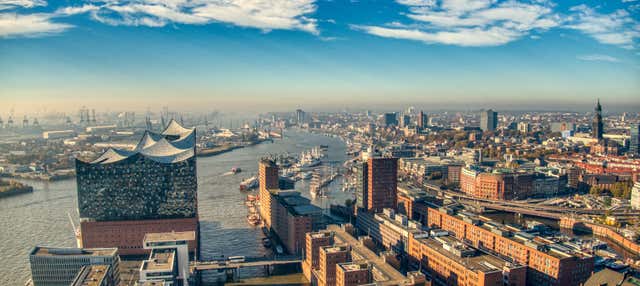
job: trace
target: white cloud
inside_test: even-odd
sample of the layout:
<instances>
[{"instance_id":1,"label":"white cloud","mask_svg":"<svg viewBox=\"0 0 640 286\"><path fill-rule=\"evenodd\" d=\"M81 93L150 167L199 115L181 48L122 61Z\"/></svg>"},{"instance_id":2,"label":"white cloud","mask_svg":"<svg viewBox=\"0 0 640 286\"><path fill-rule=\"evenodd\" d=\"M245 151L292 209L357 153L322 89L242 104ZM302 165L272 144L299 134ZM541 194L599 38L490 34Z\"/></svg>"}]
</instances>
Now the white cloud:
<instances>
[{"instance_id":1,"label":"white cloud","mask_svg":"<svg viewBox=\"0 0 640 286\"><path fill-rule=\"evenodd\" d=\"M520 2L513 0L504 1L492 0L442 0L438 2L427 0L397 0L398 3L407 6L410 12L405 15L414 22L408 25L395 22L382 26L355 26L359 29L376 36L422 41L428 43L436 43L465 46L491 46L502 45L518 39L535 30L545 30L561 25L561 18L553 12L552 5L542 1L536 0L525 2Z\"/></svg>"},{"instance_id":2,"label":"white cloud","mask_svg":"<svg viewBox=\"0 0 640 286\"><path fill-rule=\"evenodd\" d=\"M318 35L317 20L308 16L316 11L315 0L121 0L97 0L93 2L103 4L103 9L93 13L93 18L101 22L113 25L136 25L163 26L168 23L193 24L205 24L213 22L220 22L232 24L238 26L256 28L266 31L277 29L306 31Z\"/></svg>"},{"instance_id":3,"label":"white cloud","mask_svg":"<svg viewBox=\"0 0 640 286\"><path fill-rule=\"evenodd\" d=\"M578 30L592 37L601 43L615 45L625 48L631 49L634 45L635 39L640 38L640 24L625 10L620 9L610 14L603 14L597 13L594 9L584 5L580 5L570 8L575 14L569 17L567 28Z\"/></svg>"},{"instance_id":4,"label":"white cloud","mask_svg":"<svg viewBox=\"0 0 640 286\"><path fill-rule=\"evenodd\" d=\"M11 13L0 13L0 37L14 37L21 36L32 37L59 33L73 27L72 25L53 22L51 14L35 14L23 15Z\"/></svg>"},{"instance_id":5,"label":"white cloud","mask_svg":"<svg viewBox=\"0 0 640 286\"><path fill-rule=\"evenodd\" d=\"M578 61L579 60L586 61L593 61L610 62L614 63L616 62L620 62L620 60L619 59L608 55L596 54L591 54L589 55L581 55L577 56Z\"/></svg>"},{"instance_id":6,"label":"white cloud","mask_svg":"<svg viewBox=\"0 0 640 286\"><path fill-rule=\"evenodd\" d=\"M421 41L427 43L439 43L451 45L466 46L495 46L505 44L522 36L519 32L499 27L492 27L487 29L473 28L464 28L453 31L446 31L428 32L417 29L408 29L390 28L374 26L357 26L353 28L365 31L370 34L388 38L403 39Z\"/></svg>"},{"instance_id":7,"label":"white cloud","mask_svg":"<svg viewBox=\"0 0 640 286\"><path fill-rule=\"evenodd\" d=\"M12 9L17 7L30 8L38 6L45 6L47 5L46 1L42 0L0 0L0 10Z\"/></svg>"}]
</instances>

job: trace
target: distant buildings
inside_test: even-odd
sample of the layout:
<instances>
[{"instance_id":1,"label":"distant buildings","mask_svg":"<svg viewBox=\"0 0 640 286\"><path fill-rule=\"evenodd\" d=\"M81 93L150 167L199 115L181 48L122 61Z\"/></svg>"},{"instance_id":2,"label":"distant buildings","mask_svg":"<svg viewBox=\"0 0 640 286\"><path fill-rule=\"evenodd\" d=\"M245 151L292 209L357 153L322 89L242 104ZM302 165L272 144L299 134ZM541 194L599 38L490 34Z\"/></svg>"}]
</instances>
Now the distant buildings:
<instances>
[{"instance_id":1,"label":"distant buildings","mask_svg":"<svg viewBox=\"0 0 640 286\"><path fill-rule=\"evenodd\" d=\"M595 113L592 122L592 138L599 140L602 140L604 131L603 129L602 112L602 108L598 99L596 106L594 110Z\"/></svg>"},{"instance_id":2,"label":"distant buildings","mask_svg":"<svg viewBox=\"0 0 640 286\"><path fill-rule=\"evenodd\" d=\"M422 130L427 126L428 122L428 116L421 110L418 115L417 122L417 126L419 130Z\"/></svg>"},{"instance_id":3,"label":"distant buildings","mask_svg":"<svg viewBox=\"0 0 640 286\"><path fill-rule=\"evenodd\" d=\"M480 118L480 127L483 132L491 131L495 131L496 130L498 121L497 116L497 112L496 112L491 109L487 110L485 110L481 111Z\"/></svg>"},{"instance_id":4,"label":"distant buildings","mask_svg":"<svg viewBox=\"0 0 640 286\"><path fill-rule=\"evenodd\" d=\"M78 206L81 222L81 246L92 248L99 247L117 247L122 255L137 255L149 252L141 247L144 235L151 232L191 231L198 232L196 156L195 152L195 129L186 129L173 120L162 133L146 132L133 151L110 148L92 162L76 161L78 200ZM192 251L196 250L198 241L193 241L189 246Z\"/></svg>"},{"instance_id":5,"label":"distant buildings","mask_svg":"<svg viewBox=\"0 0 640 286\"><path fill-rule=\"evenodd\" d=\"M90 249L68 248L54 248L37 246L30 252L29 257L32 281L34 286L67 286L75 282L73 280L84 280L85 276L91 275L99 269L105 273L104 280L113 281L112 285L117 285L119 282L119 265L120 259L118 255L118 249L114 248L100 248ZM89 268L83 270L83 267L91 267L94 266L105 266L103 267Z\"/></svg>"},{"instance_id":6,"label":"distant buildings","mask_svg":"<svg viewBox=\"0 0 640 286\"><path fill-rule=\"evenodd\" d=\"M395 112L390 112L392 113L384 113L383 116L383 122L384 126L388 127L391 126L398 126L398 122L397 115Z\"/></svg>"},{"instance_id":7,"label":"distant buildings","mask_svg":"<svg viewBox=\"0 0 640 286\"><path fill-rule=\"evenodd\" d=\"M533 194L533 175L529 173L499 172L488 173L473 167L466 167L462 169L460 183L462 191L468 195L480 198L496 200L506 200L523 199L527 198Z\"/></svg>"},{"instance_id":8,"label":"distant buildings","mask_svg":"<svg viewBox=\"0 0 640 286\"><path fill-rule=\"evenodd\" d=\"M640 123L635 123L631 125L630 130L630 140L629 151L632 155L639 156L640 156Z\"/></svg>"}]
</instances>

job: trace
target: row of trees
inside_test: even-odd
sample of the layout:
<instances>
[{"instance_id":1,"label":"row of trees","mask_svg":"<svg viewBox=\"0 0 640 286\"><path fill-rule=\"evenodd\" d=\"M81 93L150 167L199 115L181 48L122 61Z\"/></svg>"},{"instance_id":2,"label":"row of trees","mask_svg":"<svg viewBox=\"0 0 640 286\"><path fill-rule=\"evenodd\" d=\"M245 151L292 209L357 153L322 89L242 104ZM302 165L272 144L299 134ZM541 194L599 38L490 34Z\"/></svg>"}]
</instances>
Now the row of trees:
<instances>
[{"instance_id":1,"label":"row of trees","mask_svg":"<svg viewBox=\"0 0 640 286\"><path fill-rule=\"evenodd\" d=\"M626 199L630 199L633 186L633 182L629 180L623 181L614 183L611 187L607 189L594 186L591 187L589 192L593 195L598 196L608 193L612 196L616 198Z\"/></svg>"}]
</instances>

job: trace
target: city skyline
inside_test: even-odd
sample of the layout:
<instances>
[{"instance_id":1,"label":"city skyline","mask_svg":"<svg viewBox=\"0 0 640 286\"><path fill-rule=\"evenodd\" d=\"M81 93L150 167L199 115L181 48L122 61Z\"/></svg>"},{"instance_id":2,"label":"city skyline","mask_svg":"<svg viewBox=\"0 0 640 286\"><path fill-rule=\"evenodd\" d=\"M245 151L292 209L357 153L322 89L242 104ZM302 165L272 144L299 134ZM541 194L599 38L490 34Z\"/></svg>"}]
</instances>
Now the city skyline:
<instances>
[{"instance_id":1,"label":"city skyline","mask_svg":"<svg viewBox=\"0 0 640 286\"><path fill-rule=\"evenodd\" d=\"M370 108L393 105L421 105L443 108L485 108L520 105L546 109L551 105L565 108L583 104L586 111L599 96L613 110L616 106L631 109L639 107L640 73L638 1L620 0L604 2L588 1L569 3L558 1L387 1L378 3L317 1L190 1L182 0L90 1L66 4L38 0L8 1L0 1L0 61L0 94L7 109L24 109L38 105L60 110L73 103L118 109L128 107L141 110L151 107L181 103L187 109L208 105L239 110L283 110L298 107L300 102L318 109L331 107L336 109L366 105Z\"/></svg>"}]
</instances>

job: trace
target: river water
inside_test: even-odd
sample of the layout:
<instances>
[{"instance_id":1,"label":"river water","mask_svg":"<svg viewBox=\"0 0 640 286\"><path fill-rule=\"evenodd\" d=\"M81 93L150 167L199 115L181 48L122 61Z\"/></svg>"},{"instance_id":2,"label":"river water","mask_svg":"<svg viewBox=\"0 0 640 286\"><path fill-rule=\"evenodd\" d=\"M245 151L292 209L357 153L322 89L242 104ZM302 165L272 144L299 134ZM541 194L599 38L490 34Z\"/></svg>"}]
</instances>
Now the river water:
<instances>
[{"instance_id":1,"label":"river water","mask_svg":"<svg viewBox=\"0 0 640 286\"><path fill-rule=\"evenodd\" d=\"M288 152L294 155L318 145L329 145L325 161L342 162L347 159L345 154L346 146L340 139L317 134L286 130L284 139L260 144L211 157L198 158L198 191L201 238L201 259L210 259L224 255L264 256L269 254L261 242L263 235L260 229L248 225L246 220L247 210L243 203L248 193L239 191L239 184L243 179L257 174L259 158L267 155ZM36 245L59 247L75 247L75 240L67 212L78 224L76 188L75 179L55 182L27 181L35 188L33 193L0 199L0 259L0 285L23 285L30 275L28 253ZM331 203L343 204L346 198L352 198L351 194L340 192L340 178L330 185L328 198L319 198L312 203L322 206L326 206ZM297 182L296 187L305 197L310 197L307 182ZM243 171L235 175L226 175L232 167L240 167Z\"/></svg>"}]
</instances>

